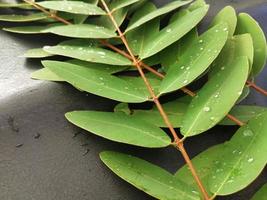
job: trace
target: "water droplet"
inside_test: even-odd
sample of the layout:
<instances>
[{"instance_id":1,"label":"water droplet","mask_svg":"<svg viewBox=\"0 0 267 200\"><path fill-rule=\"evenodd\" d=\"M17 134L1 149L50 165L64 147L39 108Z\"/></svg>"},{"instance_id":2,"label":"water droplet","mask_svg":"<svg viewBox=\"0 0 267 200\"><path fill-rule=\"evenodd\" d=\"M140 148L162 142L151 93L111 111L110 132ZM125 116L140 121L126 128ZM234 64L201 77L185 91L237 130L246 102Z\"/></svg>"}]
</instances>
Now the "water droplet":
<instances>
[{"instance_id":1,"label":"water droplet","mask_svg":"<svg viewBox=\"0 0 267 200\"><path fill-rule=\"evenodd\" d=\"M191 67L186 67L186 70L189 70L190 68Z\"/></svg>"},{"instance_id":2,"label":"water droplet","mask_svg":"<svg viewBox=\"0 0 267 200\"><path fill-rule=\"evenodd\" d=\"M172 32L172 29L169 28L165 31L168 33Z\"/></svg>"},{"instance_id":3,"label":"water droplet","mask_svg":"<svg viewBox=\"0 0 267 200\"><path fill-rule=\"evenodd\" d=\"M103 56L107 54L106 53L101 51L99 51L98 54L103 55Z\"/></svg>"},{"instance_id":4,"label":"water droplet","mask_svg":"<svg viewBox=\"0 0 267 200\"><path fill-rule=\"evenodd\" d=\"M186 84L188 81L189 80L185 80L182 82Z\"/></svg>"},{"instance_id":5,"label":"water droplet","mask_svg":"<svg viewBox=\"0 0 267 200\"><path fill-rule=\"evenodd\" d=\"M219 93L218 93L213 96L216 98L220 97L219 96Z\"/></svg>"},{"instance_id":6,"label":"water droplet","mask_svg":"<svg viewBox=\"0 0 267 200\"><path fill-rule=\"evenodd\" d=\"M234 155L237 151L238 150L233 150L232 152Z\"/></svg>"},{"instance_id":7,"label":"water droplet","mask_svg":"<svg viewBox=\"0 0 267 200\"><path fill-rule=\"evenodd\" d=\"M224 70L225 68L226 67L221 67L221 70Z\"/></svg>"},{"instance_id":8,"label":"water droplet","mask_svg":"<svg viewBox=\"0 0 267 200\"><path fill-rule=\"evenodd\" d=\"M128 87L124 87L124 89L128 90L129 88Z\"/></svg>"},{"instance_id":9,"label":"water droplet","mask_svg":"<svg viewBox=\"0 0 267 200\"><path fill-rule=\"evenodd\" d=\"M204 48L202 47L200 48L201 52Z\"/></svg>"},{"instance_id":10,"label":"water droplet","mask_svg":"<svg viewBox=\"0 0 267 200\"><path fill-rule=\"evenodd\" d=\"M43 49L48 49L52 46L44 46Z\"/></svg>"},{"instance_id":11,"label":"water droplet","mask_svg":"<svg viewBox=\"0 0 267 200\"><path fill-rule=\"evenodd\" d=\"M213 121L215 120L215 117L210 117L210 120Z\"/></svg>"},{"instance_id":12,"label":"water droplet","mask_svg":"<svg viewBox=\"0 0 267 200\"><path fill-rule=\"evenodd\" d=\"M186 66L181 66L180 70L181 69L184 69L185 67Z\"/></svg>"},{"instance_id":13,"label":"water droplet","mask_svg":"<svg viewBox=\"0 0 267 200\"><path fill-rule=\"evenodd\" d=\"M235 181L231 179L227 181L227 183L231 183Z\"/></svg>"},{"instance_id":14,"label":"water droplet","mask_svg":"<svg viewBox=\"0 0 267 200\"><path fill-rule=\"evenodd\" d=\"M250 163L254 161L254 159L253 158L249 158L247 161Z\"/></svg>"},{"instance_id":15,"label":"water droplet","mask_svg":"<svg viewBox=\"0 0 267 200\"><path fill-rule=\"evenodd\" d=\"M214 175L211 177L214 179L217 177Z\"/></svg>"},{"instance_id":16,"label":"water droplet","mask_svg":"<svg viewBox=\"0 0 267 200\"><path fill-rule=\"evenodd\" d=\"M218 32L220 30L216 29L215 32Z\"/></svg>"},{"instance_id":17,"label":"water droplet","mask_svg":"<svg viewBox=\"0 0 267 200\"><path fill-rule=\"evenodd\" d=\"M225 28L222 30L227 31L228 31L228 28Z\"/></svg>"},{"instance_id":18,"label":"water droplet","mask_svg":"<svg viewBox=\"0 0 267 200\"><path fill-rule=\"evenodd\" d=\"M200 41L199 39L199 43L202 43L203 42L202 38Z\"/></svg>"},{"instance_id":19,"label":"water droplet","mask_svg":"<svg viewBox=\"0 0 267 200\"><path fill-rule=\"evenodd\" d=\"M245 130L243 133L243 136L248 137L253 136L253 132L252 131L248 129L249 130Z\"/></svg>"},{"instance_id":20,"label":"water droplet","mask_svg":"<svg viewBox=\"0 0 267 200\"><path fill-rule=\"evenodd\" d=\"M103 77L99 77L100 80L103 80Z\"/></svg>"},{"instance_id":21,"label":"water droplet","mask_svg":"<svg viewBox=\"0 0 267 200\"><path fill-rule=\"evenodd\" d=\"M79 50L83 50L83 48L81 47L79 47Z\"/></svg>"},{"instance_id":22,"label":"water droplet","mask_svg":"<svg viewBox=\"0 0 267 200\"><path fill-rule=\"evenodd\" d=\"M203 109L205 112L209 112L210 111L210 107L206 107L208 106L204 107Z\"/></svg>"},{"instance_id":23,"label":"water droplet","mask_svg":"<svg viewBox=\"0 0 267 200\"><path fill-rule=\"evenodd\" d=\"M239 90L238 95L241 95L242 93L242 91L240 91Z\"/></svg>"}]
</instances>

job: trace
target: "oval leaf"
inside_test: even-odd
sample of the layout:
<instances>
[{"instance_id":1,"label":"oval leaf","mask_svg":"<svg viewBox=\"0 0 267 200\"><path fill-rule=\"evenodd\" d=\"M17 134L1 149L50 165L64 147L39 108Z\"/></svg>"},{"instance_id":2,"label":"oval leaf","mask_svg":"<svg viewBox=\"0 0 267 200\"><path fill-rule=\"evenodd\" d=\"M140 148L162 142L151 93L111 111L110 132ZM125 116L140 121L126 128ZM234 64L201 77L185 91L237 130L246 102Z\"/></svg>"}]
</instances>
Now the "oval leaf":
<instances>
[{"instance_id":1,"label":"oval leaf","mask_svg":"<svg viewBox=\"0 0 267 200\"><path fill-rule=\"evenodd\" d=\"M72 44L60 44L56 46L45 46L43 49L47 52L51 54L64 56L74 58L81 60L98 63L103 63L113 65L133 65L131 64L133 63L123 56L119 54L109 50L103 49L99 47L95 47L94 45L90 46L91 45L81 45L83 46Z\"/></svg>"},{"instance_id":2,"label":"oval leaf","mask_svg":"<svg viewBox=\"0 0 267 200\"><path fill-rule=\"evenodd\" d=\"M267 136L266 132L267 126L266 119L267 121L267 111L259 116L251 120L247 125L243 126L235 133L233 137L229 142L225 144L225 147L223 151L217 159L214 166L214 169L209 179L209 187L212 192L216 195L226 195L234 193L244 188L254 181L264 168L267 162L267 159L265 154L267 150Z\"/></svg>"},{"instance_id":3,"label":"oval leaf","mask_svg":"<svg viewBox=\"0 0 267 200\"><path fill-rule=\"evenodd\" d=\"M253 42L254 52L254 56L252 70L252 76L255 76L259 74L263 69L265 65L267 57L267 52L266 39L264 33L257 22L249 15L245 13L240 13L238 16L238 20L236 33L239 34L248 33L251 35Z\"/></svg>"},{"instance_id":4,"label":"oval leaf","mask_svg":"<svg viewBox=\"0 0 267 200\"><path fill-rule=\"evenodd\" d=\"M74 111L66 114L66 118L72 123L84 129L97 135L113 141L139 146L151 148L165 147L171 144L171 140L165 132L159 128L155 126L140 120L133 118L122 113L103 112L91 111Z\"/></svg>"},{"instance_id":5,"label":"oval leaf","mask_svg":"<svg viewBox=\"0 0 267 200\"><path fill-rule=\"evenodd\" d=\"M47 68L43 68L41 69L40 69L36 71L31 74L31 78L41 80L56 81L65 81L57 75Z\"/></svg>"},{"instance_id":6,"label":"oval leaf","mask_svg":"<svg viewBox=\"0 0 267 200\"><path fill-rule=\"evenodd\" d=\"M34 48L36 49L31 49L26 52L23 56L23 57L30 58L43 58L53 56L53 54L51 54L45 51L41 48Z\"/></svg>"},{"instance_id":7,"label":"oval leaf","mask_svg":"<svg viewBox=\"0 0 267 200\"><path fill-rule=\"evenodd\" d=\"M198 24L208 11L208 6L204 6L195 10L184 15L179 15L181 13L178 13L178 17L174 17L175 19L167 26L151 37L149 39L144 45L144 50L140 57L142 59L149 57L159 52L163 49L167 47L181 38Z\"/></svg>"},{"instance_id":8,"label":"oval leaf","mask_svg":"<svg viewBox=\"0 0 267 200\"><path fill-rule=\"evenodd\" d=\"M81 1L44 1L40 2L37 2L37 4L45 8L55 10L60 11L77 14L92 15L105 15L106 13L100 8L93 4L86 3Z\"/></svg>"},{"instance_id":9,"label":"oval leaf","mask_svg":"<svg viewBox=\"0 0 267 200\"><path fill-rule=\"evenodd\" d=\"M181 182L173 177L170 173L159 167L139 158L116 152L106 151L105 152L101 152L100 157L103 162L116 174L123 179L143 191L157 199L171 200L199 200L200 197L192 192L191 189Z\"/></svg>"},{"instance_id":10,"label":"oval leaf","mask_svg":"<svg viewBox=\"0 0 267 200\"><path fill-rule=\"evenodd\" d=\"M113 13L115 11L117 10L130 5L138 2L139 1L141 0L124 0L122 1L113 1L110 6L110 11L111 9Z\"/></svg>"},{"instance_id":11,"label":"oval leaf","mask_svg":"<svg viewBox=\"0 0 267 200\"><path fill-rule=\"evenodd\" d=\"M123 102L143 102L148 100L148 97L143 93L134 89L135 87L129 83L121 79L102 71L90 69L86 67L68 63L64 62L52 61L43 61L42 64L67 82L80 89L94 94L115 100Z\"/></svg>"},{"instance_id":12,"label":"oval leaf","mask_svg":"<svg viewBox=\"0 0 267 200\"><path fill-rule=\"evenodd\" d=\"M220 72L216 73L204 86L197 94L193 99L189 106L187 111L183 119L181 128L181 132L185 137L199 134L209 129L217 124L220 120L224 118L234 105L237 100L242 93L242 91L247 79L249 69L249 65L248 61L246 57L239 57L232 63L222 68Z\"/></svg>"},{"instance_id":13,"label":"oval leaf","mask_svg":"<svg viewBox=\"0 0 267 200\"><path fill-rule=\"evenodd\" d=\"M126 30L126 32L127 32L134 29L151 20L155 18L170 12L178 8L191 2L191 0L189 1L175 1L168 4L163 7L158 9L151 12L143 12L139 14L141 15L135 15L130 22Z\"/></svg>"},{"instance_id":14,"label":"oval leaf","mask_svg":"<svg viewBox=\"0 0 267 200\"><path fill-rule=\"evenodd\" d=\"M160 89L161 94L174 91L181 88L186 85L193 81L204 72L215 59L218 55L223 47L227 39L228 31L227 24L222 23L213 27L199 37L181 57L179 63L174 65L169 68L165 77L162 82Z\"/></svg>"},{"instance_id":15,"label":"oval leaf","mask_svg":"<svg viewBox=\"0 0 267 200\"><path fill-rule=\"evenodd\" d=\"M73 25L61 25L53 27L48 28L43 30L41 30L41 32L46 33L51 33L59 35L64 36L75 38L112 38L118 36L113 31L106 28L94 25L84 24L77 24Z\"/></svg>"},{"instance_id":16,"label":"oval leaf","mask_svg":"<svg viewBox=\"0 0 267 200\"><path fill-rule=\"evenodd\" d=\"M28 22L42 20L48 18L48 16L46 14L42 13L34 13L36 14L24 15L0 15L0 21L15 22Z\"/></svg>"}]
</instances>

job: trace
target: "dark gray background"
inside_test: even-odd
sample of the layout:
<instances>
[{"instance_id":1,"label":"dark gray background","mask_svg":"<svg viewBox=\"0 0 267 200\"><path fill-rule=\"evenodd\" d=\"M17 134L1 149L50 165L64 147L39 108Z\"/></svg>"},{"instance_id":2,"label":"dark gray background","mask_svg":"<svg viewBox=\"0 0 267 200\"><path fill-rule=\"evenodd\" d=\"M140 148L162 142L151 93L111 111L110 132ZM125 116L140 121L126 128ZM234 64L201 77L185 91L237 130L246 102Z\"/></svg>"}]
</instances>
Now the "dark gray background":
<instances>
[{"instance_id":1,"label":"dark gray background","mask_svg":"<svg viewBox=\"0 0 267 200\"><path fill-rule=\"evenodd\" d=\"M85 132L67 122L64 116L65 112L75 110L111 110L116 102L89 94L79 92L66 84L38 81L34 81L29 78L31 72L41 67L38 60L26 60L20 56L26 50L33 47L39 47L43 44L54 44L58 40L51 36L25 36L5 33L1 30L0 35L0 115L0 200L7 200L100 200L135 200L153 199L114 175L100 162L98 155L102 150L116 150L133 154L157 164L174 173L183 164L183 160L177 151L171 148L152 150L133 147L108 141ZM211 8L206 21L220 9L229 4L235 7L239 11L244 11L248 12L259 21L266 34L267 32L267 0L210 0ZM230 138L236 129L232 127L223 128L217 127L200 136L188 139L185 144L191 156L195 155L199 152L214 144L222 142ZM233 196L218 198L223 199L247 200L267 179L266 169L257 180L245 190ZM245 103L262 105L266 105L267 98L253 92ZM264 73L257 78L257 83L263 87L267 88L266 78L267 68ZM161 5L169 1L156 1ZM36 134L40 134L40 138L36 139ZM23 144L20 148L15 146ZM76 137L72 136L78 133Z\"/></svg>"}]
</instances>

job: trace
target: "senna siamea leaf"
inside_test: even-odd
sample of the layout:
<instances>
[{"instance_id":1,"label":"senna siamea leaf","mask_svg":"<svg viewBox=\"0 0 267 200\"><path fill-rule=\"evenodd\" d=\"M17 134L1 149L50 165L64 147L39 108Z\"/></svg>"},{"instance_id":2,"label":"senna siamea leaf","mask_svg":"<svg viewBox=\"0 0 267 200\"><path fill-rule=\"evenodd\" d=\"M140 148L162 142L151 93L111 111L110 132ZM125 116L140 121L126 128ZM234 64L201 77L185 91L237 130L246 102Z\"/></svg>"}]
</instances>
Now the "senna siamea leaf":
<instances>
[{"instance_id":1,"label":"senna siamea leaf","mask_svg":"<svg viewBox=\"0 0 267 200\"><path fill-rule=\"evenodd\" d=\"M261 187L259 191L258 190L254 196L253 196L251 200L265 200L267 195L267 184L265 184L265 185Z\"/></svg>"},{"instance_id":2,"label":"senna siamea leaf","mask_svg":"<svg viewBox=\"0 0 267 200\"><path fill-rule=\"evenodd\" d=\"M145 26L141 26L138 28L134 29L134 30L127 33L126 34L126 38L128 42L130 47L135 55L140 55L143 53L144 49L144 44L148 42L151 37L159 31L159 27L160 23L159 19L155 19L148 22ZM156 10L156 6L151 2L147 2L144 6L134 13L134 14L130 22L136 18L136 16L141 16L147 13L152 12Z\"/></svg>"},{"instance_id":3,"label":"senna siamea leaf","mask_svg":"<svg viewBox=\"0 0 267 200\"><path fill-rule=\"evenodd\" d=\"M153 164L139 158L125 154L110 151L100 152L100 157L104 164L120 177L134 186L152 196L158 199L171 200L198 200L200 199L199 195L192 192L191 188L184 184L167 171Z\"/></svg>"},{"instance_id":4,"label":"senna siamea leaf","mask_svg":"<svg viewBox=\"0 0 267 200\"><path fill-rule=\"evenodd\" d=\"M23 57L30 58L43 58L53 56L53 54L51 54L45 51L41 48L33 48L35 49L31 49L27 51L23 54Z\"/></svg>"},{"instance_id":5,"label":"senna siamea leaf","mask_svg":"<svg viewBox=\"0 0 267 200\"><path fill-rule=\"evenodd\" d=\"M178 41L165 49L160 53L160 57L162 68L163 66L164 71L168 71L169 67L169 66L178 65L180 58L184 52L188 49L195 40L197 40L198 36L197 30L198 29L194 28L187 34Z\"/></svg>"},{"instance_id":6,"label":"senna siamea leaf","mask_svg":"<svg viewBox=\"0 0 267 200\"><path fill-rule=\"evenodd\" d=\"M218 55L223 47L227 39L228 31L227 24L221 23L211 28L200 36L186 51L180 58L180 62L176 65L170 66L165 77L162 82L160 89L160 94L171 92L179 89L192 82L204 72L215 59Z\"/></svg>"},{"instance_id":7,"label":"senna siamea leaf","mask_svg":"<svg viewBox=\"0 0 267 200\"><path fill-rule=\"evenodd\" d=\"M216 161L218 157L221 153L224 147L224 144L218 144L220 145L213 146L202 152L196 156L192 159L192 162L195 167L197 171L197 173L203 184L206 189L208 188L208 184L210 173L211 175L211 170L213 170L213 166ZM179 180L192 187L194 191L198 191L200 192L198 187L196 186L195 181L187 165L184 165L182 168L178 169L176 173L175 172L175 177ZM209 190L208 192L212 197L212 194Z\"/></svg>"},{"instance_id":8,"label":"senna siamea leaf","mask_svg":"<svg viewBox=\"0 0 267 200\"><path fill-rule=\"evenodd\" d=\"M165 27L156 34L149 38L149 41L145 44L143 53L138 56L142 59L149 57L159 52L181 38L198 24L208 11L208 6L206 6L197 9L185 15L181 15L173 20L170 24Z\"/></svg>"},{"instance_id":9,"label":"senna siamea leaf","mask_svg":"<svg viewBox=\"0 0 267 200\"><path fill-rule=\"evenodd\" d=\"M101 71L92 69L86 67L68 63L55 61L43 61L42 64L54 73L63 79L67 82L80 89L84 91L92 93L101 96L111 99L123 102L129 102L136 103L143 102L148 100L148 96L143 93L139 91L135 90L135 86L117 77Z\"/></svg>"},{"instance_id":10,"label":"senna siamea leaf","mask_svg":"<svg viewBox=\"0 0 267 200\"><path fill-rule=\"evenodd\" d=\"M0 21L13 22L29 22L42 20L48 18L47 14L41 13L33 13L35 14L23 15L14 15L16 14L8 15L0 15Z\"/></svg>"},{"instance_id":11,"label":"senna siamea leaf","mask_svg":"<svg viewBox=\"0 0 267 200\"><path fill-rule=\"evenodd\" d=\"M30 9L33 7L27 3L8 3L0 2L0 8L17 8L26 9Z\"/></svg>"},{"instance_id":12,"label":"senna siamea leaf","mask_svg":"<svg viewBox=\"0 0 267 200\"><path fill-rule=\"evenodd\" d=\"M250 87L247 85L245 85L243 89L242 94L241 94L236 102L236 104L237 104L243 101L250 93Z\"/></svg>"},{"instance_id":13,"label":"senna siamea leaf","mask_svg":"<svg viewBox=\"0 0 267 200\"><path fill-rule=\"evenodd\" d=\"M47 28L47 26L19 26L17 27L3 28L4 31L15 33L26 34L40 34L45 32L41 32Z\"/></svg>"},{"instance_id":14,"label":"senna siamea leaf","mask_svg":"<svg viewBox=\"0 0 267 200\"><path fill-rule=\"evenodd\" d=\"M60 82L65 80L61 78L57 75L47 68L43 68L41 69L40 69L32 73L31 76L32 79L43 80L52 81L56 81Z\"/></svg>"},{"instance_id":15,"label":"senna siamea leaf","mask_svg":"<svg viewBox=\"0 0 267 200\"><path fill-rule=\"evenodd\" d=\"M251 36L253 41L254 53L253 64L251 74L252 78L253 77L259 74L263 69L265 65L267 57L267 52L266 39L263 31L257 22L249 15L245 13L240 13L238 16L238 20L237 25L236 34L240 34L249 33Z\"/></svg>"},{"instance_id":16,"label":"senna siamea leaf","mask_svg":"<svg viewBox=\"0 0 267 200\"><path fill-rule=\"evenodd\" d=\"M233 107L229 114L233 115L234 116L238 119L245 123L246 123L250 120L263 113L267 111L267 109L264 107L256 106L242 105L238 105L234 107ZM236 125L234 122L227 118L225 118L219 123L222 125Z\"/></svg>"},{"instance_id":17,"label":"senna siamea leaf","mask_svg":"<svg viewBox=\"0 0 267 200\"><path fill-rule=\"evenodd\" d=\"M41 31L42 32L47 33L51 33L63 36L75 38L110 38L118 36L112 31L104 27L88 24L75 24L73 25L62 25L48 28Z\"/></svg>"},{"instance_id":18,"label":"senna siamea leaf","mask_svg":"<svg viewBox=\"0 0 267 200\"><path fill-rule=\"evenodd\" d=\"M124 7L126 7L135 3L139 2L141 0L126 0L122 1L115 1L110 4L110 10L113 12Z\"/></svg>"},{"instance_id":19,"label":"senna siamea leaf","mask_svg":"<svg viewBox=\"0 0 267 200\"><path fill-rule=\"evenodd\" d=\"M234 105L237 100L242 93L242 91L247 79L249 69L249 65L247 57L239 57L235 59L236 60L223 68L212 77L203 87L192 100L183 118L181 129L181 133L186 137L196 135L201 133L209 129L214 126L220 121L224 118Z\"/></svg>"},{"instance_id":20,"label":"senna siamea leaf","mask_svg":"<svg viewBox=\"0 0 267 200\"><path fill-rule=\"evenodd\" d=\"M84 129L97 135L113 141L134 145L143 147L154 148L165 147L171 144L171 140L167 134L164 131L157 127L148 123L135 118L128 116L123 113L102 112L94 111L74 111L66 114L66 118L72 123Z\"/></svg>"},{"instance_id":21,"label":"senna siamea leaf","mask_svg":"<svg viewBox=\"0 0 267 200\"><path fill-rule=\"evenodd\" d=\"M99 7L94 4L91 4L80 1L40 1L42 2L37 2L37 4L45 8L55 10L60 11L77 14L94 15L105 15L106 13Z\"/></svg>"},{"instance_id":22,"label":"senna siamea leaf","mask_svg":"<svg viewBox=\"0 0 267 200\"><path fill-rule=\"evenodd\" d=\"M81 46L80 45L70 44L63 44L65 43L54 46L45 46L43 49L47 52L51 54L59 55L74 58L81 60L98 63L103 63L113 65L128 66L133 64L126 58L121 55L109 50L98 47L93 44L92 43L90 47L90 43L86 45L85 44Z\"/></svg>"},{"instance_id":23,"label":"senna siamea leaf","mask_svg":"<svg viewBox=\"0 0 267 200\"><path fill-rule=\"evenodd\" d=\"M228 39L224 47L218 57L214 62L211 67L209 73L209 77L211 77L225 67L225 65L229 65L235 59L240 56L244 56L248 57L250 65L250 68L253 61L253 42L251 36L248 34L244 34L240 35L236 35L231 38Z\"/></svg>"},{"instance_id":24,"label":"senna siamea leaf","mask_svg":"<svg viewBox=\"0 0 267 200\"><path fill-rule=\"evenodd\" d=\"M265 153L267 150L267 144L266 146L267 139L266 130L267 126L266 122L267 118L267 111L253 119L246 125L242 126L234 135L229 142L225 143L225 147L218 157L211 174L209 180L209 189L216 195L226 195L234 193L241 190L247 186L253 181L254 181L264 168L266 166L267 160Z\"/></svg>"},{"instance_id":25,"label":"senna siamea leaf","mask_svg":"<svg viewBox=\"0 0 267 200\"><path fill-rule=\"evenodd\" d=\"M139 14L134 16L133 17L130 22L126 30L126 32L127 32L141 26L142 25L151 20L168 13L174 10L191 2L191 0L188 0L184 1L175 1L168 4L161 8L155 10L151 12L150 11L146 12L145 12L144 8L142 12L139 12Z\"/></svg>"},{"instance_id":26,"label":"senna siamea leaf","mask_svg":"<svg viewBox=\"0 0 267 200\"><path fill-rule=\"evenodd\" d=\"M236 13L234 8L230 6L226 6L217 14L211 23L210 27L211 26L217 25L219 23L224 22L228 24L228 36L231 37L233 36L236 28L237 22L237 18Z\"/></svg>"}]
</instances>

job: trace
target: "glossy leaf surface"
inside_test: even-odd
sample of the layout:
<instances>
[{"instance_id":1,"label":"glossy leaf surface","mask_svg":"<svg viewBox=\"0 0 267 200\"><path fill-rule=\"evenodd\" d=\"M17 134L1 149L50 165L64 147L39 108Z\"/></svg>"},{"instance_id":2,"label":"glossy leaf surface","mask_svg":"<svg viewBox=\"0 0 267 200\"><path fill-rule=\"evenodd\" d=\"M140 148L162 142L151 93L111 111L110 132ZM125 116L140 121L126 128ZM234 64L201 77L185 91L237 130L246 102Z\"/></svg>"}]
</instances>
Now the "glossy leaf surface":
<instances>
[{"instance_id":1,"label":"glossy leaf surface","mask_svg":"<svg viewBox=\"0 0 267 200\"><path fill-rule=\"evenodd\" d=\"M267 111L253 119L246 125L241 127L234 135L229 142L225 144L225 148L216 161L211 175L209 179L209 187L212 192L217 195L226 195L234 193L244 188L250 184L254 180L255 180L264 168L267 162L265 154L267 150L267 137L266 133L267 125L266 121L267 119Z\"/></svg>"},{"instance_id":2,"label":"glossy leaf surface","mask_svg":"<svg viewBox=\"0 0 267 200\"><path fill-rule=\"evenodd\" d=\"M54 73L59 76L67 82L80 89L94 94L115 100L125 102L145 102L149 98L143 93L134 89L134 86L121 79L102 71L90 69L86 67L68 63L55 61L42 61L43 65L48 68Z\"/></svg>"},{"instance_id":3,"label":"glossy leaf surface","mask_svg":"<svg viewBox=\"0 0 267 200\"><path fill-rule=\"evenodd\" d=\"M53 56L53 55L45 51L41 48L34 48L36 49L31 49L25 52L25 54L23 54L23 57L30 58L43 58L51 56Z\"/></svg>"},{"instance_id":4,"label":"glossy leaf surface","mask_svg":"<svg viewBox=\"0 0 267 200\"><path fill-rule=\"evenodd\" d=\"M66 118L72 123L84 129L97 135L113 141L139 146L152 148L163 147L170 145L171 140L164 131L159 128L155 126L140 120L133 118L122 113L103 112L91 111L74 111L66 114Z\"/></svg>"},{"instance_id":5,"label":"glossy leaf surface","mask_svg":"<svg viewBox=\"0 0 267 200\"><path fill-rule=\"evenodd\" d=\"M42 13L35 13L37 14L23 15L14 15L16 14L10 15L0 15L0 21L15 22L28 22L42 20L48 18L48 16L46 14Z\"/></svg>"},{"instance_id":6,"label":"glossy leaf surface","mask_svg":"<svg viewBox=\"0 0 267 200\"><path fill-rule=\"evenodd\" d=\"M218 72L206 83L192 100L184 117L181 128L181 132L185 137L199 134L209 129L217 124L220 120L224 118L234 105L237 100L242 93L242 91L247 79L249 69L249 65L248 61L246 57L239 57L232 63L222 68L220 72Z\"/></svg>"},{"instance_id":7,"label":"glossy leaf surface","mask_svg":"<svg viewBox=\"0 0 267 200\"><path fill-rule=\"evenodd\" d=\"M180 59L179 64L175 64L169 68L160 88L160 93L165 93L174 91L181 88L195 80L199 76L204 72L215 59L218 55L223 47L227 39L228 31L227 24L222 23L213 27L201 35L190 47L183 55Z\"/></svg>"},{"instance_id":8,"label":"glossy leaf surface","mask_svg":"<svg viewBox=\"0 0 267 200\"><path fill-rule=\"evenodd\" d=\"M37 2L37 4L45 8L55 10L60 11L77 14L94 15L105 15L106 13L100 8L93 4L86 3L82 1L40 1L42 2Z\"/></svg>"},{"instance_id":9,"label":"glossy leaf surface","mask_svg":"<svg viewBox=\"0 0 267 200\"><path fill-rule=\"evenodd\" d=\"M56 81L65 81L57 75L47 68L43 68L41 69L40 69L36 71L31 74L31 78L41 80Z\"/></svg>"},{"instance_id":10,"label":"glossy leaf surface","mask_svg":"<svg viewBox=\"0 0 267 200\"><path fill-rule=\"evenodd\" d=\"M174 177L170 173L159 167L139 158L116 152L106 151L100 154L100 158L112 171L126 181L130 183L139 189L156 198L156 199L175 200L199 200L200 198L198 195L193 193L190 188Z\"/></svg>"}]
</instances>

